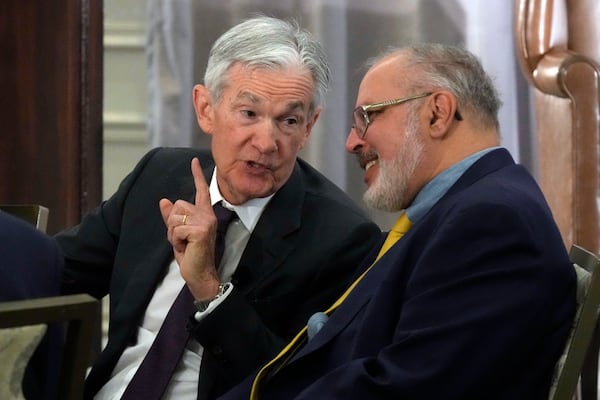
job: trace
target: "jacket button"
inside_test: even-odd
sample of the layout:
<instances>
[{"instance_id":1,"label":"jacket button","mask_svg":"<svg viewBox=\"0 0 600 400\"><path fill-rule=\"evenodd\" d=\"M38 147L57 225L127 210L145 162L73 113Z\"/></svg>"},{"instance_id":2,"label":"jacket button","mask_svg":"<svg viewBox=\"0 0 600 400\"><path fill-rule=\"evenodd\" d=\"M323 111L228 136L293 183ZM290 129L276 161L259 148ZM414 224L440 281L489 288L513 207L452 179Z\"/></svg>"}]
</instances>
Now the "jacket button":
<instances>
[{"instance_id":1,"label":"jacket button","mask_svg":"<svg viewBox=\"0 0 600 400\"><path fill-rule=\"evenodd\" d=\"M211 353L215 356L221 356L223 355L223 351L222 347L218 345L215 345L211 347Z\"/></svg>"}]
</instances>

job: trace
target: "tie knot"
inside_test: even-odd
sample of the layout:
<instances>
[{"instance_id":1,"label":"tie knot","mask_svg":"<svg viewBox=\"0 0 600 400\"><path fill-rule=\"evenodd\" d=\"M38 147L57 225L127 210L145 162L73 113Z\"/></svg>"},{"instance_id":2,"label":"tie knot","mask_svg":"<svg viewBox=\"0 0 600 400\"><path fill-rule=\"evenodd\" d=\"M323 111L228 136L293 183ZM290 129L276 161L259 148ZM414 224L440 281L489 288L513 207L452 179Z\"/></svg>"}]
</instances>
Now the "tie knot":
<instances>
[{"instance_id":1,"label":"tie knot","mask_svg":"<svg viewBox=\"0 0 600 400\"><path fill-rule=\"evenodd\" d=\"M391 230L393 232L400 237L406 233L410 228L411 226L411 222L408 217L405 211L398 219L392 227Z\"/></svg>"},{"instance_id":2,"label":"tie knot","mask_svg":"<svg viewBox=\"0 0 600 400\"><path fill-rule=\"evenodd\" d=\"M213 209L217 218L217 230L220 232L224 232L236 216L236 212L227 208L223 207L220 202L213 206Z\"/></svg>"},{"instance_id":3,"label":"tie knot","mask_svg":"<svg viewBox=\"0 0 600 400\"><path fill-rule=\"evenodd\" d=\"M386 239L376 259L377 262L388 249L392 247L411 227L411 222L408 217L405 211L398 219L392 227L388 234Z\"/></svg>"}]
</instances>

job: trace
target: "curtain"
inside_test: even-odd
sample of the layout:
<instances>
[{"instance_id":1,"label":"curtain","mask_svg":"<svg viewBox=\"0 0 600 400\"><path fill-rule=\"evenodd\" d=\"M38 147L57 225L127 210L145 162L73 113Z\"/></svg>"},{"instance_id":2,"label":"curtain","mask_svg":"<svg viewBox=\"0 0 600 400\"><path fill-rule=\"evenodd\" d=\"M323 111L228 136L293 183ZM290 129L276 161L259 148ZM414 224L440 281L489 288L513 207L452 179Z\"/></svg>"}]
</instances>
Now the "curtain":
<instances>
[{"instance_id":1,"label":"curtain","mask_svg":"<svg viewBox=\"0 0 600 400\"><path fill-rule=\"evenodd\" d=\"M193 110L191 93L193 85L202 81L209 49L216 38L234 24L256 13L285 18L293 17L321 40L329 57L333 73L325 108L313 130L309 144L300 155L336 183L361 205L364 188L362 173L353 157L345 152L344 145L350 126L350 113L354 106L357 89L364 72L360 67L365 60L391 45L397 46L419 41L430 41L463 45L480 57L484 66L494 79L504 104L500 112L502 143L515 157L531 169L535 156L531 143L531 128L529 90L519 71L514 52L513 17L513 3L502 0L318 0L149 0L148 7L149 16L147 54L149 101L148 130L151 146L184 146L209 147L209 137L200 133ZM384 212L367 210L383 230L389 229L396 217Z\"/></svg>"}]
</instances>

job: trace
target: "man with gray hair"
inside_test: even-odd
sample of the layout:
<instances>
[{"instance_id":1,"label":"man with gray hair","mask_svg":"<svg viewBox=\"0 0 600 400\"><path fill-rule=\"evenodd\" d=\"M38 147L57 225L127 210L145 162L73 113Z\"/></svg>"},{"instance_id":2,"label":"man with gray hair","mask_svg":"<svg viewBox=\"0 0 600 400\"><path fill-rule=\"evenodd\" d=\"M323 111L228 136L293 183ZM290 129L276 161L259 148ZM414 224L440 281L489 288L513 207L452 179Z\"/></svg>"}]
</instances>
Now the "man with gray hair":
<instances>
[{"instance_id":1,"label":"man with gray hair","mask_svg":"<svg viewBox=\"0 0 600 400\"><path fill-rule=\"evenodd\" d=\"M186 148L158 148L150 151L124 180L115 194L86 216L79 225L56 235L65 256L64 293L86 292L98 297L110 294L110 321L107 345L96 360L86 380L85 398L107 399L215 398L277 353L311 315L335 299L353 278L354 268L378 238L381 232L341 190L298 157L322 109L330 73L324 52L318 42L294 23L267 17L255 17L232 28L216 41L210 53L204 84L193 87L193 101L200 127L211 139L211 152Z\"/></svg>"},{"instance_id":2,"label":"man with gray hair","mask_svg":"<svg viewBox=\"0 0 600 400\"><path fill-rule=\"evenodd\" d=\"M365 271L333 305L321 314L322 328L306 342L302 331L287 347L256 374L221 398L225 400L244 399L342 399L346 400L383 399L462 400L466 399L547 400L554 368L563 350L575 310L576 277L554 219L535 180L500 145L497 116L500 103L495 89L477 59L464 49L436 44L422 44L389 52L374 60L361 83L345 148L358 158L368 188L363 199L371 206L388 211L403 211L387 236L362 263L360 269Z\"/></svg>"}]
</instances>

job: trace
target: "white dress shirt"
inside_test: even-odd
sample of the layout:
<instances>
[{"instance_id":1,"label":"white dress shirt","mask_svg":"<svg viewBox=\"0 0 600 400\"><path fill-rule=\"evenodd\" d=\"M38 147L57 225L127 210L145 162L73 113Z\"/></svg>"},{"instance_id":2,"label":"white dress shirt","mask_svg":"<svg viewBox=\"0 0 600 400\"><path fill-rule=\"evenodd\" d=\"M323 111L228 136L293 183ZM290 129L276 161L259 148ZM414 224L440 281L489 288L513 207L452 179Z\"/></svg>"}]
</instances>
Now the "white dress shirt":
<instances>
[{"instance_id":1,"label":"white dress shirt","mask_svg":"<svg viewBox=\"0 0 600 400\"><path fill-rule=\"evenodd\" d=\"M164 279L157 288L147 308L141 324L138 329L137 343L125 349L114 369L111 377L94 398L99 400L120 399L127 386L131 380L151 346L167 313L185 282L181 276L177 262L174 260L170 263L168 272ZM225 238L225 250L220 264L219 275L222 282L229 282L237 267L249 238L265 207L272 197L253 199L241 205L233 206L223 199L217 184L215 167L209 187L212 206L222 200L222 205L227 208L232 209L237 213L238 218L232 222L227 231ZM189 340L183 355L166 390L163 398L196 399L197 393L199 371L203 350L202 346L194 340ZM213 310L225 299L232 289L231 283L224 295L212 302L205 311L196 313L195 318L199 320Z\"/></svg>"}]
</instances>

